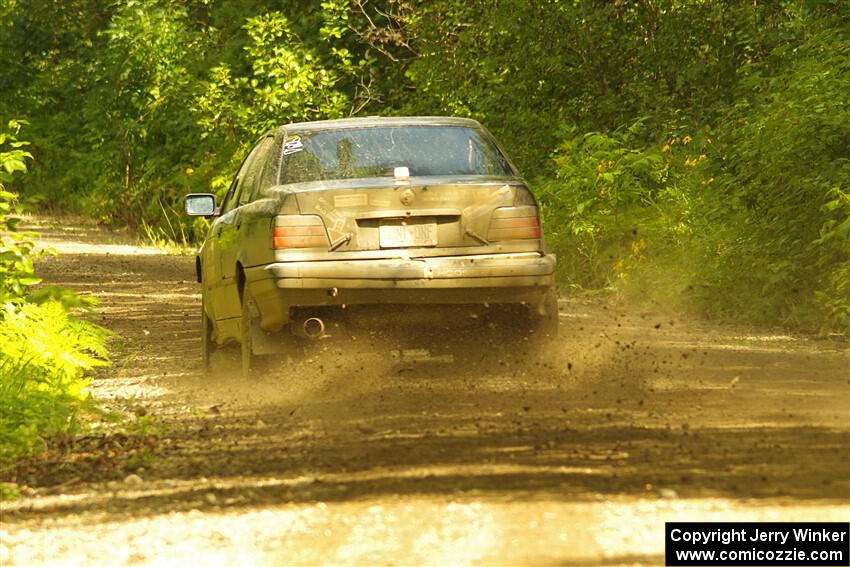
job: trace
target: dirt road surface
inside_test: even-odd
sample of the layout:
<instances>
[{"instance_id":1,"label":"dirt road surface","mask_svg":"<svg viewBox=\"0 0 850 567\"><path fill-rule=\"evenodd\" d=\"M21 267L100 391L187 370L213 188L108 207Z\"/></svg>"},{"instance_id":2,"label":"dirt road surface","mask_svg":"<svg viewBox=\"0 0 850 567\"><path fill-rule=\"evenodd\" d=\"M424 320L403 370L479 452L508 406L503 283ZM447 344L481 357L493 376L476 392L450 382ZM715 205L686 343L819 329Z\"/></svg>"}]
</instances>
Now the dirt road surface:
<instances>
[{"instance_id":1,"label":"dirt road surface","mask_svg":"<svg viewBox=\"0 0 850 567\"><path fill-rule=\"evenodd\" d=\"M482 351L479 364L460 366L450 360L411 356L400 359L357 340L318 349L310 359L293 367L276 366L252 380L240 379L235 363L219 358L220 373L206 378L199 369L199 296L191 257L168 255L126 244L119 236L91 228L43 226L44 241L62 253L39 264L47 281L101 298L97 319L116 332L114 366L97 374L90 387L94 397L132 417L128 434L88 435L66 454L51 454L5 475L28 488L20 499L1 504L0 565L95 565L488 564L663 565L664 521L849 520L850 511L850 358L846 343L768 330L691 320L595 302L561 301L561 345L536 360L515 360L496 345Z\"/></svg>"}]
</instances>

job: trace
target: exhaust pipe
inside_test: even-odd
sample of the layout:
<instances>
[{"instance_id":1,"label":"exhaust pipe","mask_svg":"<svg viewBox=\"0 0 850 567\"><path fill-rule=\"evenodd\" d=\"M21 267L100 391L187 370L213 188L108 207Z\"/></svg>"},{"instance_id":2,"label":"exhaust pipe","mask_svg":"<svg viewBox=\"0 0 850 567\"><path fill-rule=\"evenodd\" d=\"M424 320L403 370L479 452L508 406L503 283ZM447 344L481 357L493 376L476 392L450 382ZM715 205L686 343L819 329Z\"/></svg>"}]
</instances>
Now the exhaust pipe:
<instances>
[{"instance_id":1,"label":"exhaust pipe","mask_svg":"<svg viewBox=\"0 0 850 567\"><path fill-rule=\"evenodd\" d=\"M304 320L303 324L301 326L301 330L306 338L315 340L321 338L325 332L325 326L323 321L317 317L311 317Z\"/></svg>"},{"instance_id":2,"label":"exhaust pipe","mask_svg":"<svg viewBox=\"0 0 850 567\"><path fill-rule=\"evenodd\" d=\"M324 321L318 317L310 317L302 318L298 317L292 319L289 326L290 331L293 335L311 340L318 340L325 336L326 327Z\"/></svg>"}]
</instances>

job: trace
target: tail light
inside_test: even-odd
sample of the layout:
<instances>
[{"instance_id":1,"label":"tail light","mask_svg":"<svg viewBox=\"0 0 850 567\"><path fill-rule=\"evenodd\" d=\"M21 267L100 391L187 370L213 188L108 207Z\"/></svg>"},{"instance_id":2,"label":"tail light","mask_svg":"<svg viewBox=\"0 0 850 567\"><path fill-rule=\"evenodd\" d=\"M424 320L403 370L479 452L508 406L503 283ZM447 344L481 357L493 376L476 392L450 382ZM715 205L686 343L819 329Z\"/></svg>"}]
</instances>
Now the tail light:
<instances>
[{"instance_id":1,"label":"tail light","mask_svg":"<svg viewBox=\"0 0 850 567\"><path fill-rule=\"evenodd\" d=\"M272 249L309 248L329 247L329 242L326 230L321 217L314 215L277 215L275 219L274 226L272 230Z\"/></svg>"},{"instance_id":2,"label":"tail light","mask_svg":"<svg viewBox=\"0 0 850 567\"><path fill-rule=\"evenodd\" d=\"M491 218L488 234L488 240L493 241L521 239L541 239L541 229L537 206L516 206L514 207L503 207L495 209Z\"/></svg>"}]
</instances>

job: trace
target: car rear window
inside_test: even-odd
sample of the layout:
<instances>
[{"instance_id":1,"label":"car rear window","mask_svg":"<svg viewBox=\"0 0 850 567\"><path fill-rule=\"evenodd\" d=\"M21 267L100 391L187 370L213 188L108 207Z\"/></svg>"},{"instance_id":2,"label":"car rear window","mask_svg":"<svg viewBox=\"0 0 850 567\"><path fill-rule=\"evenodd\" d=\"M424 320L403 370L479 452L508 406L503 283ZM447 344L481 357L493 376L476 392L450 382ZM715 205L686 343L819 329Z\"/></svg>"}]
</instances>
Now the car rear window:
<instances>
[{"instance_id":1,"label":"car rear window","mask_svg":"<svg viewBox=\"0 0 850 567\"><path fill-rule=\"evenodd\" d=\"M510 165L492 141L480 131L465 127L419 125L413 126L378 127L331 130L289 135L284 145L281 184L323 180L363 178L393 176L395 167L408 167L411 176L474 175L514 175Z\"/></svg>"}]
</instances>

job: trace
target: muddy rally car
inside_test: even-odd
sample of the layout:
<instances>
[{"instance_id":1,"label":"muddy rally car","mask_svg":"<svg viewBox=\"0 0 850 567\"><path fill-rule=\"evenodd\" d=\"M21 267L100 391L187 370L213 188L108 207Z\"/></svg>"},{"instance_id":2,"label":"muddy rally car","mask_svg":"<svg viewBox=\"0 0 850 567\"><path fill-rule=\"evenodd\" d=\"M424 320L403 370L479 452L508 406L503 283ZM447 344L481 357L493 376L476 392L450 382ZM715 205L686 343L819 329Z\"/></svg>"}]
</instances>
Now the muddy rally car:
<instances>
[{"instance_id":1,"label":"muddy rally car","mask_svg":"<svg viewBox=\"0 0 850 567\"><path fill-rule=\"evenodd\" d=\"M475 120L431 117L427 118L362 118L291 124L269 132L257 141L240 167L219 207L212 194L190 194L184 199L187 214L212 218L211 228L196 258L197 279L202 285L202 343L206 368L215 349L232 341L240 344L243 370L248 373L259 355L282 353L293 356L320 339L346 340L363 332L386 340L393 349L415 348L452 353L460 358L495 340L503 348L528 351L557 334L557 303L554 285L555 257L545 249L536 199L491 135Z\"/></svg>"}]
</instances>

